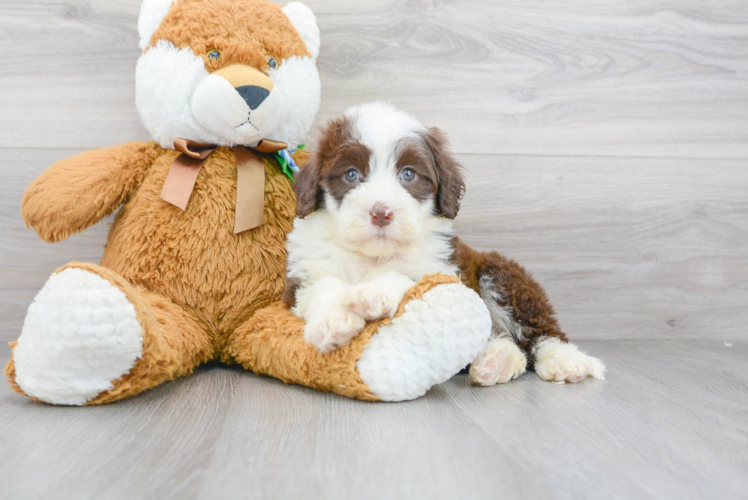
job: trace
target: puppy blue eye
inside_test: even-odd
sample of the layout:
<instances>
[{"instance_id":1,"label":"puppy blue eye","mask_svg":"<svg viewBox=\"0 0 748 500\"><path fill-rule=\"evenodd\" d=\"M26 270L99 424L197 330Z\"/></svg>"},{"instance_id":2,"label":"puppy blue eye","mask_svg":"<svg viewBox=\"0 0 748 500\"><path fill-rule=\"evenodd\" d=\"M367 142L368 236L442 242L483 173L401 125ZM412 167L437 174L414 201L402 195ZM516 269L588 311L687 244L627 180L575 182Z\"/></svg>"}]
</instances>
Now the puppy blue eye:
<instances>
[{"instance_id":1,"label":"puppy blue eye","mask_svg":"<svg viewBox=\"0 0 748 500\"><path fill-rule=\"evenodd\" d=\"M415 173L412 169L408 168L404 169L401 175L402 180L407 181L412 181L415 177Z\"/></svg>"},{"instance_id":2,"label":"puppy blue eye","mask_svg":"<svg viewBox=\"0 0 748 500\"><path fill-rule=\"evenodd\" d=\"M345 179L350 182L354 182L358 180L359 178L359 173L354 169L349 169L345 174Z\"/></svg>"},{"instance_id":3,"label":"puppy blue eye","mask_svg":"<svg viewBox=\"0 0 748 500\"><path fill-rule=\"evenodd\" d=\"M220 51L214 50L210 50L207 55L210 60L214 62L217 62L220 58L221 54Z\"/></svg>"},{"instance_id":4,"label":"puppy blue eye","mask_svg":"<svg viewBox=\"0 0 748 500\"><path fill-rule=\"evenodd\" d=\"M275 69L278 67L278 63L277 59L273 56L268 56L268 67L271 69Z\"/></svg>"}]
</instances>

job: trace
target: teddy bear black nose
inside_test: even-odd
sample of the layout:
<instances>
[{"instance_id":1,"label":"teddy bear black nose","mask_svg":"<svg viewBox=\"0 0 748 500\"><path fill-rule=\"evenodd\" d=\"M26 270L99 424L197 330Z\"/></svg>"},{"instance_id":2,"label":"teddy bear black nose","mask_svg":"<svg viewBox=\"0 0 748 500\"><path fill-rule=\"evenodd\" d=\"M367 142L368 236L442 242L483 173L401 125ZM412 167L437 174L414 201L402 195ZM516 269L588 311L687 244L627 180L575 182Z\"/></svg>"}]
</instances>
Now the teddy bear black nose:
<instances>
[{"instance_id":1,"label":"teddy bear black nose","mask_svg":"<svg viewBox=\"0 0 748 500\"><path fill-rule=\"evenodd\" d=\"M270 92L270 91L262 87L254 85L247 85L245 86L237 87L236 90L252 110L256 109L266 99Z\"/></svg>"}]
</instances>

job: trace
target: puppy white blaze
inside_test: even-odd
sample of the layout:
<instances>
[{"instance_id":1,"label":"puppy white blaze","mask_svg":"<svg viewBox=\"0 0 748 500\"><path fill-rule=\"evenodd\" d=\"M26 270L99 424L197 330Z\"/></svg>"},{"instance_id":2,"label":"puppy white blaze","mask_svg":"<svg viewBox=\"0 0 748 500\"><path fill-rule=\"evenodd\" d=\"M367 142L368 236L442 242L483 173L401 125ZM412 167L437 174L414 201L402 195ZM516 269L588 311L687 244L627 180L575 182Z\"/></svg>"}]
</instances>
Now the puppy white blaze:
<instances>
[{"instance_id":1,"label":"puppy white blaze","mask_svg":"<svg viewBox=\"0 0 748 500\"><path fill-rule=\"evenodd\" d=\"M359 141L370 149L379 160L377 166L391 165L394 169L394 151L397 143L406 138L418 138L418 133L426 131L426 128L411 115L396 108L390 104L377 101L377 102L354 106L345 111L344 115L353 125ZM388 162L391 158L393 163Z\"/></svg>"},{"instance_id":2,"label":"puppy white blaze","mask_svg":"<svg viewBox=\"0 0 748 500\"><path fill-rule=\"evenodd\" d=\"M326 202L330 207L330 213L338 229L338 235L344 246L370 256L383 256L393 254L417 240L425 233L433 231L443 224L429 224L429 217L433 210L433 204L430 200L419 204L390 172L375 172L368 180L349 192L343 199L339 207L334 206L336 202L330 195L326 195ZM375 204L384 204L392 213L392 222L384 227L380 227L372 223L370 212Z\"/></svg>"}]
</instances>

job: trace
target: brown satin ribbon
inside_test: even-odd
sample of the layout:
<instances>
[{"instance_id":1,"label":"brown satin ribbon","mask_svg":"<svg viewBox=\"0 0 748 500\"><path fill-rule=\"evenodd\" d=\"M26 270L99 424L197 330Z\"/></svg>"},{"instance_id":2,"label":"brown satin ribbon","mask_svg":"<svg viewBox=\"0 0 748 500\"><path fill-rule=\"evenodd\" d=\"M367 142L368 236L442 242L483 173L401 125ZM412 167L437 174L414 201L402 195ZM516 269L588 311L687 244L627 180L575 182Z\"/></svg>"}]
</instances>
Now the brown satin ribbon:
<instances>
[{"instance_id":1,"label":"brown satin ribbon","mask_svg":"<svg viewBox=\"0 0 748 500\"><path fill-rule=\"evenodd\" d=\"M237 162L237 197L235 213L235 234L255 228L262 224L264 204L264 165L261 157L258 153L270 153L287 148L287 144L277 141L263 140L257 146L251 147L239 146L232 148ZM162 199L185 211L203 163L216 149L215 145L203 144L181 138L174 140L174 148L182 153L172 163L160 195Z\"/></svg>"}]
</instances>

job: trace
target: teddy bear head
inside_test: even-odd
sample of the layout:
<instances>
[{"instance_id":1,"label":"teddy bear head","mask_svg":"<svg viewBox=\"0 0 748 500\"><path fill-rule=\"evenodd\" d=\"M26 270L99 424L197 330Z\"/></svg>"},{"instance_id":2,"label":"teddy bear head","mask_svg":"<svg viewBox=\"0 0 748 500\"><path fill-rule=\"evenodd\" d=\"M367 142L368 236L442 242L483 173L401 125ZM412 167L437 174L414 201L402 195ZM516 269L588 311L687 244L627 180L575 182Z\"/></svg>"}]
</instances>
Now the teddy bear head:
<instances>
[{"instance_id":1,"label":"teddy bear head","mask_svg":"<svg viewBox=\"0 0 748 500\"><path fill-rule=\"evenodd\" d=\"M267 0L143 0L138 25L142 54L136 67L136 102L142 121L154 140L169 149L177 138L222 146L253 145L264 139L286 142L292 150L303 140L312 125L320 104L320 80L316 65L320 42L315 16L309 8L296 1L281 7Z\"/></svg>"}]
</instances>

